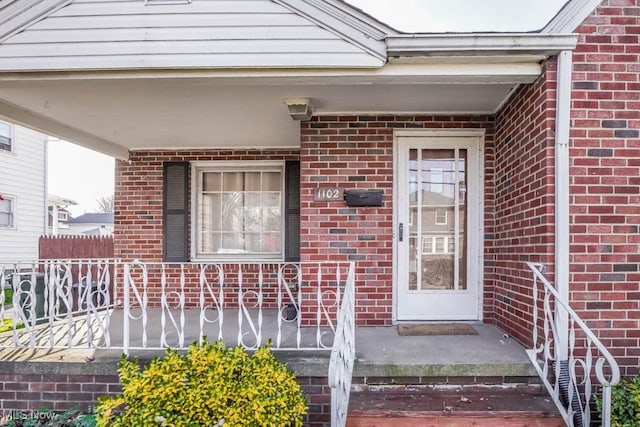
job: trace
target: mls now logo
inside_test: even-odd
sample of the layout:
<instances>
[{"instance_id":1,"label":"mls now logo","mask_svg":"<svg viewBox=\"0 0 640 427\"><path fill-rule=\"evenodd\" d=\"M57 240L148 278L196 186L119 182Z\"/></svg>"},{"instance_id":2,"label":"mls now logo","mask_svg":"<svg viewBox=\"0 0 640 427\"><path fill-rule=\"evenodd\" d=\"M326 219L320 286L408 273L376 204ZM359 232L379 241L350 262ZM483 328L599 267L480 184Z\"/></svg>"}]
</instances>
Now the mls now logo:
<instances>
[{"instance_id":1,"label":"mls now logo","mask_svg":"<svg viewBox=\"0 0 640 427\"><path fill-rule=\"evenodd\" d=\"M46 421L56 419L58 415L55 413L47 411L39 411L16 410L8 412L4 412L0 418L0 421L23 420L33 420Z\"/></svg>"}]
</instances>

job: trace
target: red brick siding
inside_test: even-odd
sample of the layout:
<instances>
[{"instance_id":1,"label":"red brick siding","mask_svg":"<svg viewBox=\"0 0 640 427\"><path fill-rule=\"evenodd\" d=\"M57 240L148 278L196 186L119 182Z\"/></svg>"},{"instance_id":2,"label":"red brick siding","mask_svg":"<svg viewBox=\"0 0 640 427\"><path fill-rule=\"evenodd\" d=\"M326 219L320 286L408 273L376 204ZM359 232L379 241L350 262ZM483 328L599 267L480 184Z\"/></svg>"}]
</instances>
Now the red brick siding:
<instances>
[{"instance_id":1,"label":"red brick siding","mask_svg":"<svg viewBox=\"0 0 640 427\"><path fill-rule=\"evenodd\" d=\"M87 411L97 403L100 396L119 393L121 389L114 365L114 375L78 374L0 374L0 380L2 387L0 403L3 414L15 410L36 411L44 408L57 411L73 408L83 411Z\"/></svg>"},{"instance_id":2,"label":"red brick siding","mask_svg":"<svg viewBox=\"0 0 640 427\"><path fill-rule=\"evenodd\" d=\"M392 295L392 243L393 130L411 128L439 129L450 128L486 128L486 211L485 230L492 234L493 221L492 206L493 122L491 117L342 116L314 118L312 122L302 124L301 171L301 261L357 261L358 323L362 325L389 325L391 321ZM293 160L298 158L297 151L202 151L190 152L154 151L136 151L131 154L130 161L116 163L115 255L126 260L139 258L148 261L162 261L162 162L221 160ZM325 203L313 202L313 188L322 183L349 188L379 188L385 191L383 208L350 208L339 202ZM487 266L485 273L485 319L490 322L493 312L492 280L493 276L491 241L486 243ZM187 305L196 305L199 297L196 274L188 274L187 279ZM149 292L151 306L159 304L159 280L154 280L155 285ZM179 272L173 268L169 288L178 288ZM305 292L305 301L316 298L315 293Z\"/></svg>"},{"instance_id":3,"label":"red brick siding","mask_svg":"<svg viewBox=\"0 0 640 427\"><path fill-rule=\"evenodd\" d=\"M114 242L115 256L126 261L137 259L147 262L161 262L163 254L163 162L223 161L283 160L298 160L298 150L207 150L203 151L135 151L131 153L129 161L117 161L116 166L115 207L114 218ZM199 269L192 267L186 269L186 306L196 306L199 302ZM160 269L158 265L152 265L149 274L150 287L148 293L150 306L160 306ZM168 277L167 286L168 291L180 290L180 271L178 267L172 267L167 270ZM244 271L244 286L248 287L258 282L256 269L252 271ZM225 283L228 285L236 282L238 272L226 266ZM227 304L234 304L238 295L227 285L225 300ZM274 293L270 293L265 300L266 306L275 301ZM208 279L212 284L217 283L216 272L212 271ZM274 273L265 277L272 289ZM142 277L138 273L138 280Z\"/></svg>"},{"instance_id":4,"label":"red brick siding","mask_svg":"<svg viewBox=\"0 0 640 427\"><path fill-rule=\"evenodd\" d=\"M542 262L552 267L554 251L554 137L553 132L555 108L555 63L549 60L541 77L533 84L520 87L496 117L495 178L495 227L494 232L495 268L494 285L495 323L523 343L531 341L532 317L532 276L526 265L526 261Z\"/></svg>"},{"instance_id":5,"label":"red brick siding","mask_svg":"<svg viewBox=\"0 0 640 427\"><path fill-rule=\"evenodd\" d=\"M161 261L163 244L163 162L220 161L230 160L241 161L264 160L298 160L298 150L204 150L200 151L131 151L129 161L116 161L115 181L114 244L115 256L124 260L141 259L148 261Z\"/></svg>"},{"instance_id":6,"label":"red brick siding","mask_svg":"<svg viewBox=\"0 0 640 427\"><path fill-rule=\"evenodd\" d=\"M357 324L369 326L390 325L392 318L392 284L393 142L393 129L445 129L486 128L487 168L486 182L487 192L485 225L487 232L491 232L493 225L491 192L492 172L493 119L487 116L466 117L400 116L387 115L383 116L320 116L301 124L301 256L303 261L356 261L356 289ZM348 207L342 202L313 202L313 189L319 186L333 186L348 189L384 189L384 207ZM492 316L492 266L489 258L485 274L485 318L490 320ZM490 253L492 249L489 243L486 250Z\"/></svg>"},{"instance_id":7,"label":"red brick siding","mask_svg":"<svg viewBox=\"0 0 640 427\"><path fill-rule=\"evenodd\" d=\"M640 0L605 0L595 13L578 28L579 40L574 56L571 147L571 298L573 306L591 327L595 328L604 344L610 349L627 374L636 374L640 361L640 213Z\"/></svg>"},{"instance_id":8,"label":"red brick siding","mask_svg":"<svg viewBox=\"0 0 640 427\"><path fill-rule=\"evenodd\" d=\"M7 417L11 415L12 411L25 411L23 415L35 414L44 408L56 411L62 411L72 408L84 411L89 410L97 404L99 396L113 395L122 392L114 364L112 368L114 375L107 375L90 373L84 374L0 374L0 415ZM330 390L327 377L298 377L297 379L308 401L308 413L304 419L304 425L310 427L324 427L330 425Z\"/></svg>"}]
</instances>

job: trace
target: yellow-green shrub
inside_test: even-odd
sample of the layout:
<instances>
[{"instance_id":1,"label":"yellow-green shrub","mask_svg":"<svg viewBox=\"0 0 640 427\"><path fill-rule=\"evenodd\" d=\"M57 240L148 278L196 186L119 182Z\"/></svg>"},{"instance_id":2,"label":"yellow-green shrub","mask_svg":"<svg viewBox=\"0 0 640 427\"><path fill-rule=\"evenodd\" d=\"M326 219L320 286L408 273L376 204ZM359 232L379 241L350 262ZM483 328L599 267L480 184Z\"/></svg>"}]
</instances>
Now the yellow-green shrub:
<instances>
[{"instance_id":1,"label":"yellow-green shrub","mask_svg":"<svg viewBox=\"0 0 640 427\"><path fill-rule=\"evenodd\" d=\"M143 371L135 361L123 358L119 365L119 375L123 390L122 394L102 399L97 406L97 425L101 427L158 426L185 427L222 425L227 426L301 426L303 416L306 412L306 401L294 376L285 366L274 357L268 346L260 348L251 356L241 347L229 348L219 341L213 344L206 342L201 345L193 343L185 356L169 349L163 358L154 359Z\"/></svg>"}]
</instances>

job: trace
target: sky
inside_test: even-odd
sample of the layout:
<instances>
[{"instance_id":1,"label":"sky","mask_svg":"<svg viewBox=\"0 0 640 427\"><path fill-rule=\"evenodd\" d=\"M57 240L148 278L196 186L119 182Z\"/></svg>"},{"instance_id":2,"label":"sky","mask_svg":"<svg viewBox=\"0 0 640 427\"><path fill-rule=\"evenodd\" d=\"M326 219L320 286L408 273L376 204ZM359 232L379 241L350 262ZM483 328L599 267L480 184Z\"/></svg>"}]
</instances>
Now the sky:
<instances>
[{"instance_id":1,"label":"sky","mask_svg":"<svg viewBox=\"0 0 640 427\"><path fill-rule=\"evenodd\" d=\"M529 31L540 29L554 16L566 0L346 0L350 3L399 31L412 32ZM49 158L48 179L49 193L76 201L79 205L68 208L74 216L96 211L98 198L112 195L114 190L114 158L62 141L51 141L49 145Z\"/></svg>"},{"instance_id":2,"label":"sky","mask_svg":"<svg viewBox=\"0 0 640 427\"><path fill-rule=\"evenodd\" d=\"M383 0L347 0L347 2L363 10L383 22L400 31L407 32L463 32L476 31L480 32L491 31L530 31L541 29L559 10L567 0Z\"/></svg>"},{"instance_id":3,"label":"sky","mask_svg":"<svg viewBox=\"0 0 640 427\"><path fill-rule=\"evenodd\" d=\"M114 166L115 162L113 158L86 148L67 142L54 139L48 143L48 193L78 202L78 206L69 206L68 210L76 217L83 214L97 211L97 200L101 197L111 196L114 191Z\"/></svg>"}]
</instances>

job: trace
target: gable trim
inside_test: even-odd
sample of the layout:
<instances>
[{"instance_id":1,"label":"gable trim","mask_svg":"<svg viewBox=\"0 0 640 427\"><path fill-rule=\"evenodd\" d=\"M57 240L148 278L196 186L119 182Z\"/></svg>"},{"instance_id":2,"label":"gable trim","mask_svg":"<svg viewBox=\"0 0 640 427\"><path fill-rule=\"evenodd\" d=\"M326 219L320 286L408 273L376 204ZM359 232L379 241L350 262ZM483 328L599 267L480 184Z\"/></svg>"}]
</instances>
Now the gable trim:
<instances>
[{"instance_id":1,"label":"gable trim","mask_svg":"<svg viewBox=\"0 0 640 427\"><path fill-rule=\"evenodd\" d=\"M566 34L573 33L594 11L600 4L602 0L569 0L556 15L540 32L544 34Z\"/></svg>"},{"instance_id":2,"label":"gable trim","mask_svg":"<svg viewBox=\"0 0 640 427\"><path fill-rule=\"evenodd\" d=\"M18 32L49 15L51 13L71 3L73 0L37 0L23 1L17 0L0 11L0 43Z\"/></svg>"},{"instance_id":3,"label":"gable trim","mask_svg":"<svg viewBox=\"0 0 640 427\"><path fill-rule=\"evenodd\" d=\"M528 54L553 55L565 50L573 50L577 43L577 36L571 35L512 33L502 34L421 34L390 36L386 40L389 56L423 57L444 56L474 56Z\"/></svg>"},{"instance_id":4,"label":"gable trim","mask_svg":"<svg viewBox=\"0 0 640 427\"><path fill-rule=\"evenodd\" d=\"M396 31L379 23L363 13L357 13L357 9L352 8L342 2L317 0L271 0L278 4L343 38L373 56L382 61L381 67L387 58L384 40L388 35L397 33Z\"/></svg>"}]
</instances>

